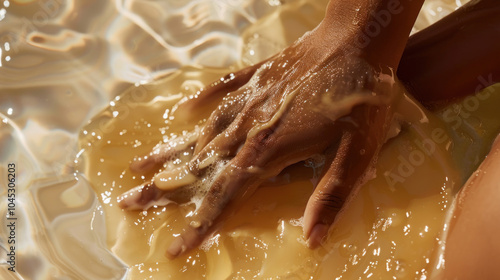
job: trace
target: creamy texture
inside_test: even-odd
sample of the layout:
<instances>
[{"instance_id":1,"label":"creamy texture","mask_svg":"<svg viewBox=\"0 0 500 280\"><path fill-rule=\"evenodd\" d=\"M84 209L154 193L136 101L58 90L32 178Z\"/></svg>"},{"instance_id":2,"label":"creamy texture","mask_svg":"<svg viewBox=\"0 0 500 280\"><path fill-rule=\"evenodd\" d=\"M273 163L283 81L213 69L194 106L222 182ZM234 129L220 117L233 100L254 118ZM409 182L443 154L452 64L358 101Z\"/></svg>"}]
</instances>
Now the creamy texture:
<instances>
[{"instance_id":1,"label":"creamy texture","mask_svg":"<svg viewBox=\"0 0 500 280\"><path fill-rule=\"evenodd\" d=\"M46 180L44 188L50 188L62 180L75 185L73 176L60 178L61 174L72 174L72 164L78 152L77 140L79 130L93 116L103 109L116 96L131 85L148 81L169 73L182 65L190 64L206 66L226 67L236 63L242 43L240 36L244 28L261 16L278 8L278 2L244 1L175 1L163 2L165 6L153 1L102 1L8 0L0 2L0 151L2 185L0 207L3 218L7 210L6 164L13 161L17 166L17 239L17 262L18 274L7 271L7 266L0 266L0 279L47 279L54 277L81 279L120 279L125 273L124 264L115 259L103 244L106 237L102 210L94 192L89 192L88 196L71 195L70 198L88 207L70 210L52 197L43 196L34 203L39 179ZM1 260L5 260L7 241L6 220L2 218L0 234L2 242ZM78 236L68 239L75 224L85 228ZM91 253L82 255L78 250L68 250L76 240L82 242L78 247ZM65 218L45 220L43 214L50 205L50 213ZM150 17L151 9L160 12L156 17ZM80 177L79 181L86 188L85 178ZM191 36L180 36L175 32L188 33ZM101 221L94 225L88 221ZM89 260L98 260L90 265ZM49 235L50 239L39 237Z\"/></svg>"},{"instance_id":2,"label":"creamy texture","mask_svg":"<svg viewBox=\"0 0 500 280\"><path fill-rule=\"evenodd\" d=\"M425 279L443 268L444 235L447 228L446 216L452 206L453 197L469 174L466 168L456 168L468 162L463 155L471 153L483 158L487 149L465 146L466 138L477 137L490 144L500 127L500 122L495 119L495 110L491 103L499 104L500 98L491 95L474 113L481 115L483 131L462 137L449 133L449 124L415 105L409 98L402 101L396 115L402 122L402 131L397 137L390 139L380 155L373 179L363 185L349 203L320 249L308 250L302 235L301 218L313 185L309 179L314 177L314 165L300 163L287 169L280 175L267 182L223 223L222 227L198 249L173 261L166 260L165 253L167 246L185 225L184 217L194 210L194 204L154 206L147 211L122 211L117 205L116 198L132 187L148 180L150 173L142 177L131 172L127 166L137 155L146 153L166 135L180 134L199 123L195 120L191 123L177 122L164 113L185 94L194 94L197 89L194 84L199 81L207 82L221 74L217 71L186 68L158 83L146 85L152 88L144 96L144 102L128 102L136 89L132 88L83 130L81 146L85 149L83 154L86 172L97 193L101 194L108 227L108 244L113 252L129 266L130 279L145 278L202 279L268 279L331 279L333 274L339 279L352 279L370 277L386 279ZM132 107L135 113L122 118L111 117L118 108ZM464 121L464 128L456 127L458 134L466 135L467 129Z\"/></svg>"},{"instance_id":3,"label":"creamy texture","mask_svg":"<svg viewBox=\"0 0 500 280\"><path fill-rule=\"evenodd\" d=\"M163 86L155 90L145 83L170 73L182 65L217 66L248 65L271 55L317 24L323 15L326 1L155 1L105 1L9 0L0 3L0 154L0 177L5 183L7 162L15 162L17 166L18 275L7 271L5 266L0 266L0 279L66 279L118 279L124 277L129 264L129 279L136 279L147 273L177 273L184 268L186 259L173 263L171 271L166 269L162 249L168 239L156 238L162 234L168 236L179 222L180 213L171 215L172 226L167 229L162 221L150 222L156 209L147 213L123 213L114 208L118 185L112 191L92 180L93 189L82 174L73 177L73 161L79 151L76 144L80 128L132 84L142 85L125 103L145 102L144 95L165 94ZM356 262L363 254L362 248L370 229L374 227L373 219L363 218L367 225L357 233L365 239L345 238L346 244L329 245L338 238L334 230L328 246L340 246L327 254L323 251L311 252L296 240L301 234L299 219L312 184L300 178L291 186L261 188L240 211L250 213L245 221L232 219L225 224L224 235L212 240L228 247L208 246L191 257L189 265L200 264L206 253L218 256L206 259L201 268L190 270L193 274L202 273L215 279L234 273L243 266L259 269L266 260L262 275L301 275L313 268L317 275L341 267L324 265L316 270L315 263L324 262L341 255L353 257L348 273L358 273L368 266L368 258ZM460 129L468 129L461 144L465 147L470 143L483 143L466 154L469 160L459 162L468 170L474 167L488 148L487 140L478 142L478 136L487 138L485 125L495 123L487 115L497 103L489 99L477 99L491 110L475 109L470 117L461 117ZM420 29L456 7L456 1L437 1L427 1L415 29ZM193 71L185 86L181 84L172 87L189 91L225 73L228 68L209 74L211 70ZM422 255L430 256L435 247L416 247L428 251L407 262L397 261L395 254L389 267L398 273L410 264L410 271L424 269ZM376 216L386 221L392 210L380 214L364 204L353 213L347 212L344 217ZM137 145L137 149L130 149L135 155L144 152L161 138L153 138L138 144L132 139L119 141L124 145ZM128 163L115 161L121 154L111 151L101 158L118 171L125 170ZM120 116L137 113L126 106L102 118L102 122L122 120ZM284 241L275 246L289 250L255 250L249 253L248 247L263 247L277 240ZM443 224L439 224L444 212L437 212L436 224L430 224L430 236L435 236ZM0 234L2 239L1 260L5 257L6 220L2 218ZM339 221L338 231L343 234L361 226L345 225L347 217ZM443 200L437 188L428 191L429 204ZM234 270L219 269L214 262L218 257L226 264L232 258ZM6 190L2 182L0 209L4 217L6 209ZM146 132L156 134L156 128L163 126L161 113ZM154 246L148 246L149 232L157 230ZM292 272L284 262L292 263L299 260L301 265ZM131 225L129 232L113 226L120 223ZM122 185L123 190L142 180L137 178ZM406 210L396 210L396 216L405 218ZM258 18L272 11L278 11L256 23ZM136 244L141 249L133 254L130 244ZM132 221L148 229L138 231ZM357 197L351 204L359 203L366 195ZM464 125L471 121L476 129L469 129ZM261 216L269 218L269 223L262 223ZM373 232L385 232L380 225ZM226 248L219 255L215 248ZM416 190L406 185L401 190ZM168 100L157 103L167 107ZM444 121L453 126L457 120ZM123 217L118 221L109 219L116 216ZM281 266L270 265L278 259ZM282 196L283 187L290 197ZM418 201L412 207L424 207ZM383 259L391 259L390 251ZM200 261L192 264L196 256ZM155 257L163 262L156 264Z\"/></svg>"}]
</instances>

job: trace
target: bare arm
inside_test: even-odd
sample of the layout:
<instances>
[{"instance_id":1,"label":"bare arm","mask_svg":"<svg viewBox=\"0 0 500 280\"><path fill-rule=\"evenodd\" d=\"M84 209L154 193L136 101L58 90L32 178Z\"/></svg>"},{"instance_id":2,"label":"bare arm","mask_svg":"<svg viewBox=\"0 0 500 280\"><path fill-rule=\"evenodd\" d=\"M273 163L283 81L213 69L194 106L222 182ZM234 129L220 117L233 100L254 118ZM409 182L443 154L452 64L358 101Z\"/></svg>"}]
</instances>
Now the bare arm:
<instances>
[{"instance_id":1,"label":"bare arm","mask_svg":"<svg viewBox=\"0 0 500 280\"><path fill-rule=\"evenodd\" d=\"M361 49L362 55L368 61L375 64L383 64L396 69L398 65L407 42L409 34L424 1L420 0L358 0L354 1L336 0L330 0L325 17L319 28L319 32L331 43L338 41L337 33L346 34L350 34L350 39L349 43Z\"/></svg>"},{"instance_id":2,"label":"bare arm","mask_svg":"<svg viewBox=\"0 0 500 280\"><path fill-rule=\"evenodd\" d=\"M414 96L425 105L440 104L476 92L492 84L500 81L500 2L496 0L475 0L468 3L456 11L429 27L412 36L408 42L398 69L398 76L406 85Z\"/></svg>"},{"instance_id":3,"label":"bare arm","mask_svg":"<svg viewBox=\"0 0 500 280\"><path fill-rule=\"evenodd\" d=\"M326 16L315 31L319 37L325 39L322 43L332 49L341 48L353 48L358 50L360 56L374 66L387 66L396 69L402 54L412 27L423 3L423 0L413 1L383 0L371 1L367 0L355 1L331 0L328 6ZM304 233L312 247L318 245L332 223L351 190L358 181L361 174L359 170L365 170L370 163L371 156L375 155L376 149L372 147L367 156L359 158L358 151L354 151L346 154L338 153L331 166L317 186L306 207L304 218ZM338 150L341 151L346 150L348 145ZM343 183L339 186L335 186L338 181ZM356 167L352 166L352 162L356 162Z\"/></svg>"},{"instance_id":4,"label":"bare arm","mask_svg":"<svg viewBox=\"0 0 500 280\"><path fill-rule=\"evenodd\" d=\"M320 155L324 158L324 167L318 183L307 204L304 216L304 233L312 248L319 244L345 201L362 177L385 140L387 129L392 119L391 93L380 89L380 69L395 68L398 64L412 26L424 0L331 0L325 18L316 29L306 34L292 45L260 65L250 67L228 76L189 99L183 100L171 114L175 119L210 102L222 100L206 122L197 137L182 142L194 148L193 159L178 171L166 170L159 172L153 179L124 196L120 204L123 208L138 209L160 198L171 196L175 190L204 176L207 167L215 166L219 168L201 204L188 219L189 223L167 250L167 255L173 258L197 246L216 226L229 207L234 207L263 180L276 175L289 165ZM177 152L178 145L167 143L158 147L149 155L134 163L131 167L135 172L147 172ZM173 171L182 174L182 182L171 182Z\"/></svg>"}]
</instances>

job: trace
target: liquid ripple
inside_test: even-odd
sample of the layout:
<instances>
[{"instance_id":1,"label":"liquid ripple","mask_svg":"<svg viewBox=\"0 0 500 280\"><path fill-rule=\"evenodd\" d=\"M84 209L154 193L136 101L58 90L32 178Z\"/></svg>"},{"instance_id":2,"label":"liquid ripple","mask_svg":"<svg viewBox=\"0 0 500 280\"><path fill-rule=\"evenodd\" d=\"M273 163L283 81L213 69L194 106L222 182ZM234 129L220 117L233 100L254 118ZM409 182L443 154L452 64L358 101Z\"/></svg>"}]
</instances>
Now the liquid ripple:
<instances>
[{"instance_id":1,"label":"liquid ripple","mask_svg":"<svg viewBox=\"0 0 500 280\"><path fill-rule=\"evenodd\" d=\"M17 232L24 243L20 250L19 266L23 267L17 276L29 279L46 279L59 275L71 275L75 278L87 278L87 273L76 260L83 247L88 260L105 262L98 265L92 279L111 279L125 273L121 264L104 249L104 220L99 211L95 197L87 193L89 188L83 177L78 184L74 176L60 178L61 173L70 174L76 153L78 130L130 85L144 83L166 75L184 65L227 67L236 64L242 65L254 63L273 54L294 39L282 39L272 35L278 23L291 28L301 28L299 33L313 27L323 13L326 0L268 0L264 1L254 0L170 0L166 1L126 0L107 1L97 0L78 1L74 0L3 0L0 6L0 171L11 161L19 165L19 215L25 222ZM426 1L426 9L420 16L415 28L419 29L454 9L461 1L443 0ZM66 205L64 201L83 206L74 211L46 214L51 204ZM44 195L65 185L68 189L64 198ZM264 16L276 10L289 15L281 18ZM11 279L13 275L2 268L0 278ZM291 16L293 9L299 9L303 16L299 19ZM78 247L64 247L65 242L77 240ZM6 209L3 189L0 198L0 209ZM89 234L88 238L78 235L79 231Z\"/></svg>"}]
</instances>

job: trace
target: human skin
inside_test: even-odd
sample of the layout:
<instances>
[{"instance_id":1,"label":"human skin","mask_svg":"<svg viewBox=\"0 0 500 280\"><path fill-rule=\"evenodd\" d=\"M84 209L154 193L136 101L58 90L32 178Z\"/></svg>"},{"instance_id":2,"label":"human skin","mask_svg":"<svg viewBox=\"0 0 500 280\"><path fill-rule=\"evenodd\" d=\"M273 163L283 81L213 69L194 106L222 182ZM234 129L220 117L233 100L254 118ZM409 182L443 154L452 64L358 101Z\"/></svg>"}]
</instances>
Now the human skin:
<instances>
[{"instance_id":1,"label":"human skin","mask_svg":"<svg viewBox=\"0 0 500 280\"><path fill-rule=\"evenodd\" d=\"M398 75L411 93L421 102L431 108L439 108L458 98L475 93L494 83L500 82L500 57L498 53L500 46L500 4L497 0L473 0L440 21L412 36L409 40L399 66ZM437 278L444 279L499 279L500 275L497 265L500 261L499 255L500 249L500 193L500 135L499 135L486 158L478 169L472 175L456 197L456 202L447 236L444 260L444 268Z\"/></svg>"},{"instance_id":2,"label":"human skin","mask_svg":"<svg viewBox=\"0 0 500 280\"><path fill-rule=\"evenodd\" d=\"M194 156L187 168L193 178L203 176L206 166L223 159L229 160L212 184L200 207L189 218L189 224L167 249L167 256L173 258L194 248L215 228L223 213L247 195L265 179L276 175L287 166L317 155L323 155L325 166L316 187L307 204L304 216L304 234L311 247L318 246L346 199L360 182L385 140L387 131L392 120L393 96L382 89L379 69L396 69L410 32L423 0L358 0L354 1L332 0L328 5L326 18L317 27L292 45L260 65L245 69L208 88L193 98L180 103L173 114L183 118L182 112L198 109L204 103L226 95L219 107L214 111L193 143ZM138 192L130 193L120 201L120 207L132 209L169 194L168 190L161 188L162 172L153 181L144 185ZM144 173L162 163L176 149L167 143L156 148L150 155L133 163L131 170Z\"/></svg>"},{"instance_id":3,"label":"human skin","mask_svg":"<svg viewBox=\"0 0 500 280\"><path fill-rule=\"evenodd\" d=\"M498 268L500 261L500 202L500 176L498 172L500 168L500 134L494 143L488 156L469 179L458 195L446 242L444 272L443 279L499 279L500 275Z\"/></svg>"},{"instance_id":4,"label":"human skin","mask_svg":"<svg viewBox=\"0 0 500 280\"><path fill-rule=\"evenodd\" d=\"M474 0L469 2L456 11L434 24L412 36L408 42L398 68L398 76L415 98L428 107L439 107L448 103L452 100L477 92L485 87L500 81L500 56L498 52L500 48L500 2L496 0Z\"/></svg>"}]
</instances>

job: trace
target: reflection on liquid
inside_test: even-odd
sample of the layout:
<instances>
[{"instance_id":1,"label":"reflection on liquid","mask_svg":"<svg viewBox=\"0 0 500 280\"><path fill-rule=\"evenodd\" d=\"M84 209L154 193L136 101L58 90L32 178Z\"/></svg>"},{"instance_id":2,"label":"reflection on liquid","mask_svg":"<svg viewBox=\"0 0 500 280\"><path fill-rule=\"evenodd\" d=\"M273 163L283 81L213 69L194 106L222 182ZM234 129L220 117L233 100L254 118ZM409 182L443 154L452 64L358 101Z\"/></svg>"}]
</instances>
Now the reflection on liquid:
<instances>
[{"instance_id":1,"label":"reflection on liquid","mask_svg":"<svg viewBox=\"0 0 500 280\"><path fill-rule=\"evenodd\" d=\"M460 155L470 151L464 150L460 137L449 134L446 124L434 116L409 105L401 110L414 125L403 127L402 133L387 144L377 164L376 177L362 187L329 235L328 239L321 248L312 251L307 248L302 237L301 218L308 197L313 189L309 180L315 171L301 163L289 168L259 189L201 248L173 261L165 259L166 246L183 228L185 216L194 209L192 204L155 206L147 211L123 211L118 208L116 199L125 191L149 178L152 174L137 176L127 168L135 156L147 152L166 135L179 134L193 127L197 122L182 125L173 121L165 122L166 111L186 94L194 94L202 81L206 84L222 74L218 71L187 68L160 82L136 87L125 93L83 130L81 145L84 149L85 169L97 192L101 196L108 223L108 244L116 255L131 267L130 278L181 277L185 279L205 277L209 279L285 277L300 279L331 279L332 274L347 279L365 277L406 279L414 275L419 278L431 277L430 273L442 266L443 235L446 231L446 217L454 195L467 175L458 170L451 154ZM494 109L484 104L479 113L485 116L483 126L490 127L489 132L499 128L498 121L493 121ZM148 86L148 91L143 93L141 102L133 101L139 89ZM485 141L491 141L494 133L480 135ZM120 118L120 113L134 111Z\"/></svg>"},{"instance_id":2,"label":"reflection on liquid","mask_svg":"<svg viewBox=\"0 0 500 280\"><path fill-rule=\"evenodd\" d=\"M128 271L129 280L170 275L195 280L201 275L208 279L237 278L247 276L305 279L305 275L328 279L333 275L348 279L358 276L391 276L397 278L429 277L434 268L442 267L441 250L446 216L454 194L488 149L492 131L499 130L494 114L499 102L494 95L480 102L480 106L465 118L455 134L449 134L447 127L455 125L445 120L443 111L426 126L406 127L401 135L390 142L378 162L377 176L360 190L321 248L311 251L304 246L300 219L312 187L309 179L314 169L298 165L290 168L251 197L202 248L170 263L164 258L164 249L169 239L177 233L191 208L170 204L142 212L123 212L116 207L116 197L143 180L127 171L128 162L136 155L145 153L162 138L160 127L164 127L163 112L182 94L192 92L229 70L185 69L159 83L144 84L170 73L182 65L223 66L252 64L274 53L317 24L322 15L326 1L289 1L281 7L274 1L244 1L244 6L231 1L217 1L217 5L224 5L226 13L220 14L215 6L205 10L213 1L116 1L29 1L12 0L0 2L0 158L2 171L8 162L17 162L18 170L18 276L0 268L0 278L46 279L55 276L89 279L119 279ZM79 130L90 119L111 101L115 109L103 112L80 136L86 152L85 169L95 192L83 175L59 176L62 172L71 173ZM420 29L454 7L456 1L428 1L415 28ZM3 188L0 209L5 216L5 192ZM133 84L139 85L118 98L114 97ZM256 19L271 11L275 13L255 23ZM445 168L455 166L463 172L458 174ZM177 36L181 26L190 36ZM148 103L148 112L139 114ZM0 231L2 240L6 240L4 231ZM177 29L167 28L175 23ZM424 139L432 139L434 146ZM450 107L452 114L460 115Z\"/></svg>"},{"instance_id":3,"label":"reflection on liquid","mask_svg":"<svg viewBox=\"0 0 500 280\"><path fill-rule=\"evenodd\" d=\"M443 267L442 250L444 246L443 235L447 229L446 217L454 196L467 174L456 167L464 161L455 161L453 156L473 152L484 155L485 150L480 151L475 147L464 149L463 139L449 133L445 122L405 101L399 111L413 124L404 126L401 134L386 145L378 161L375 177L362 187L350 203L320 249L308 250L302 237L301 218L308 197L313 189L310 180L315 170L301 163L288 168L277 177L266 183L225 222L221 228L198 249L173 261L165 259L166 246L181 230L185 222L184 217L194 209L194 204L154 206L147 211L121 211L117 205L117 198L125 191L147 180L152 174L138 176L127 168L136 155L146 153L166 135L181 134L193 128L199 122L185 123L165 120L171 107L186 94L194 94L201 83L208 83L222 74L217 70L185 68L157 83L137 86L125 93L83 130L81 141L86 173L102 200L108 223L108 244L114 253L128 265L130 278L167 277L222 279L258 277L258 279L288 277L292 279L331 279L331 274L346 279L365 277L406 279L412 276L424 279ZM489 134L475 134L468 137L479 137L489 143L500 123L492 119L495 109L483 103L480 113L484 116L483 126L491 128ZM140 102L132 102L139 91L143 91ZM122 112L133 112L119 118Z\"/></svg>"}]
</instances>

